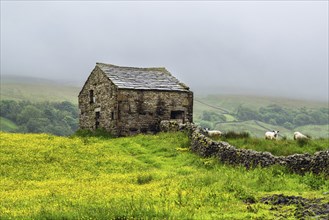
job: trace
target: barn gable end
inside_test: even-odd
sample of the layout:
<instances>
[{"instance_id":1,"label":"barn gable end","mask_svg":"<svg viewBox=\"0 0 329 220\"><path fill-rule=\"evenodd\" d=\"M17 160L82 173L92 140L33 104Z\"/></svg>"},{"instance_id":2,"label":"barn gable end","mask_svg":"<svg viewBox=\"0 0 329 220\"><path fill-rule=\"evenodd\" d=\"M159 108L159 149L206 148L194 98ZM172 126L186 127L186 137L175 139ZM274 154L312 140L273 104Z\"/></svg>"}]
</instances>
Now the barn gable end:
<instances>
[{"instance_id":1,"label":"barn gable end","mask_svg":"<svg viewBox=\"0 0 329 220\"><path fill-rule=\"evenodd\" d=\"M98 128L103 128L115 136L126 136L139 133L154 133L159 131L159 127L160 121L172 119L193 122L193 94L186 85L182 83L174 77L164 68L147 68L121 67L108 64L97 63L84 85L79 95L79 107L80 111L79 124L81 129L87 129L94 130Z\"/></svg>"}]
</instances>

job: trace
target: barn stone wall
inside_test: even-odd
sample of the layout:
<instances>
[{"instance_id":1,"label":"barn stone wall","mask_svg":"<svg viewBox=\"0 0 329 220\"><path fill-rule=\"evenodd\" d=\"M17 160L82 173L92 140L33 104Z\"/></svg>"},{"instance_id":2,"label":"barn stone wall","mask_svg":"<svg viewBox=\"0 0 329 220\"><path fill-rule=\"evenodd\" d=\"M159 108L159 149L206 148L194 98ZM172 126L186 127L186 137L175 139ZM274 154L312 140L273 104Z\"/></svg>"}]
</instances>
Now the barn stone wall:
<instances>
[{"instance_id":1,"label":"barn stone wall","mask_svg":"<svg viewBox=\"0 0 329 220\"><path fill-rule=\"evenodd\" d=\"M203 157L215 157L221 162L227 164L244 166L248 169L258 167L265 167L273 165L282 165L294 173L303 174L307 172L311 172L315 174L320 174L322 173L329 177L329 150L316 152L314 155L306 154L295 154L287 156L275 156L268 152L261 152L245 149L239 149L225 142L217 142L204 135L201 129L193 124L187 123L184 125L178 123L174 121L165 121L161 123L161 131L176 131L184 129L188 131L191 144L190 147L192 151Z\"/></svg>"},{"instance_id":2,"label":"barn stone wall","mask_svg":"<svg viewBox=\"0 0 329 220\"><path fill-rule=\"evenodd\" d=\"M83 88L79 95L79 107L80 111L79 122L81 129L88 129L92 130L96 129L96 112L100 112L97 120L99 121L99 127L104 128L116 136L116 128L117 124L116 120L118 116L117 107L117 97L118 91L116 87L98 67L95 68L90 75ZM90 90L93 90L94 96L94 102L90 103Z\"/></svg>"},{"instance_id":3,"label":"barn stone wall","mask_svg":"<svg viewBox=\"0 0 329 220\"><path fill-rule=\"evenodd\" d=\"M138 133L154 133L159 131L159 127L160 121L175 118L181 122L193 122L193 92L162 91L156 90L155 91L149 90L136 90L120 89L118 92L118 132L120 136L132 135Z\"/></svg>"}]
</instances>

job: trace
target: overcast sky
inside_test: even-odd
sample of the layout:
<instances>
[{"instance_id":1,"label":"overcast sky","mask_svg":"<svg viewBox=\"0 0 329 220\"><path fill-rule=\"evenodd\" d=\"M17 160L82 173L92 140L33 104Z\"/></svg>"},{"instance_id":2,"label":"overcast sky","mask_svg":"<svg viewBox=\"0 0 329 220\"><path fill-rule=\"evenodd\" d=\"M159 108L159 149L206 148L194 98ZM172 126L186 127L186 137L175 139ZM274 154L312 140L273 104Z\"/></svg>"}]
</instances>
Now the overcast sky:
<instances>
[{"instance_id":1,"label":"overcast sky","mask_svg":"<svg viewBox=\"0 0 329 220\"><path fill-rule=\"evenodd\" d=\"M148 1L45 1L1 1L1 74L11 74L63 80L82 84L87 78L97 61L122 66L149 67L165 67L175 76L196 91L205 90L215 92L239 92L291 96L302 96L309 98L328 100L328 1L169 1L156 2Z\"/></svg>"}]
</instances>

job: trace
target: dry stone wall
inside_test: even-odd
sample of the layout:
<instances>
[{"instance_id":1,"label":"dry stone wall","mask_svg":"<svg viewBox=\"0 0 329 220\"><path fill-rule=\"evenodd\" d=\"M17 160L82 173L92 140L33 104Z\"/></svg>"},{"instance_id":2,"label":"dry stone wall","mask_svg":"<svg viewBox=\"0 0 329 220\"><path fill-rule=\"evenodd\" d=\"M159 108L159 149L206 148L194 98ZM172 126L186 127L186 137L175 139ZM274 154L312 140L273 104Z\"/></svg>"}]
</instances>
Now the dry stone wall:
<instances>
[{"instance_id":1,"label":"dry stone wall","mask_svg":"<svg viewBox=\"0 0 329 220\"><path fill-rule=\"evenodd\" d=\"M275 156L268 152L261 152L245 149L239 149L225 142L215 142L204 134L201 128L191 123L187 123L183 125L180 124L176 121L162 121L160 127L162 131L170 131L187 130L191 144L190 147L192 151L203 157L213 157L218 158L219 161L226 164L235 165L242 165L248 169L258 167L267 167L273 165L280 165L284 166L294 173L303 174L307 172L311 172L315 174L319 174L323 173L324 175L329 176L329 150L316 152L314 155L306 154L296 154L288 156Z\"/></svg>"}]
</instances>

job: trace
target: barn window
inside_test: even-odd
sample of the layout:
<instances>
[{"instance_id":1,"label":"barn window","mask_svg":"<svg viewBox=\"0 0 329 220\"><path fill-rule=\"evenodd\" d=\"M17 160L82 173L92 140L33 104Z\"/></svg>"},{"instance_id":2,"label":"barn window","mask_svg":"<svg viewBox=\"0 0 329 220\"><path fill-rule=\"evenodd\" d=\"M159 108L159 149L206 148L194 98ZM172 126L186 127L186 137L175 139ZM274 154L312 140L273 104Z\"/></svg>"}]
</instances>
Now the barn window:
<instances>
[{"instance_id":1,"label":"barn window","mask_svg":"<svg viewBox=\"0 0 329 220\"><path fill-rule=\"evenodd\" d=\"M170 118L173 119L184 119L184 111L171 111L171 115Z\"/></svg>"},{"instance_id":2,"label":"barn window","mask_svg":"<svg viewBox=\"0 0 329 220\"><path fill-rule=\"evenodd\" d=\"M141 100L137 100L135 101L136 103L136 108L138 109L136 109L138 113L138 114L143 115L147 114L146 113L144 107L144 102L142 98Z\"/></svg>"},{"instance_id":3,"label":"barn window","mask_svg":"<svg viewBox=\"0 0 329 220\"><path fill-rule=\"evenodd\" d=\"M132 133L138 132L138 129L136 128L129 128L130 132L134 132Z\"/></svg>"},{"instance_id":4,"label":"barn window","mask_svg":"<svg viewBox=\"0 0 329 220\"><path fill-rule=\"evenodd\" d=\"M95 103L96 99L95 101L94 90L89 90L89 95L90 103Z\"/></svg>"},{"instance_id":5,"label":"barn window","mask_svg":"<svg viewBox=\"0 0 329 220\"><path fill-rule=\"evenodd\" d=\"M95 128L98 129L100 124L100 112L98 111L96 112L95 113Z\"/></svg>"}]
</instances>

